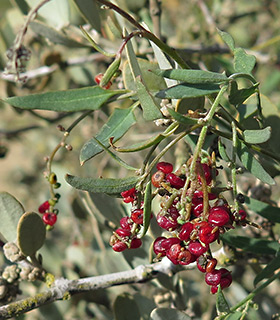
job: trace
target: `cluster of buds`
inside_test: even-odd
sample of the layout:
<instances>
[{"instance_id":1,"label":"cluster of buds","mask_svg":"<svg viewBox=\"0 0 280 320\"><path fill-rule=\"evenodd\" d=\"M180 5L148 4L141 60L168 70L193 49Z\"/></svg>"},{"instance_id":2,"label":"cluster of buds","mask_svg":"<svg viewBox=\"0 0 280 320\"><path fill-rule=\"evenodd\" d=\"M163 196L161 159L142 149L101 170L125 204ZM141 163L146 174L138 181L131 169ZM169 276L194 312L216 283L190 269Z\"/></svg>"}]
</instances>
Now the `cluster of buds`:
<instances>
[{"instance_id":1,"label":"cluster of buds","mask_svg":"<svg viewBox=\"0 0 280 320\"><path fill-rule=\"evenodd\" d=\"M212 161L208 158L203 161L199 158L196 162L195 177L189 178L192 159L174 172L172 163L162 162L157 163L157 172L153 174L151 181L161 198L161 209L156 216L157 223L169 235L159 237L154 241L153 248L157 261L166 256L173 264L187 265L191 263L196 263L198 269L205 274L205 281L210 287L213 294L217 292L219 284L222 289L229 287L232 281L231 272L224 268L217 269L217 260L212 256L210 244L219 240L219 236L237 225L245 226L248 222L246 213L243 209L235 211L228 203L221 193L224 189L215 187L218 171ZM135 248L141 246L141 240L136 237L143 222L143 210L135 208L137 204L137 191L133 188L121 194L125 203L132 203L131 217L125 217L120 220L120 228L115 231L111 241L113 249L120 252L128 248Z\"/></svg>"}]
</instances>

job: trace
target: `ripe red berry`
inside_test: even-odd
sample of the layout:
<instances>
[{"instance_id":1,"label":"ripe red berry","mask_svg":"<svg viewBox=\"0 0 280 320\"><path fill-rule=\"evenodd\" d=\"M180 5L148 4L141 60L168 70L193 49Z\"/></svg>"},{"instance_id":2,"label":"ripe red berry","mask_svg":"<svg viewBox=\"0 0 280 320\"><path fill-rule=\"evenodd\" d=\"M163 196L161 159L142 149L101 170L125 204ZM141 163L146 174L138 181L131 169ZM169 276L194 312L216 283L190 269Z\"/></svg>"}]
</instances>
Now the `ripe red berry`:
<instances>
[{"instance_id":1,"label":"ripe red berry","mask_svg":"<svg viewBox=\"0 0 280 320\"><path fill-rule=\"evenodd\" d=\"M49 201L46 201L40 205L38 209L39 213L43 214L44 213L48 210L50 206Z\"/></svg>"},{"instance_id":2,"label":"ripe red berry","mask_svg":"<svg viewBox=\"0 0 280 320\"><path fill-rule=\"evenodd\" d=\"M156 255L161 254L162 256L166 254L166 250L167 249L163 248L162 244L163 240L167 240L166 239L165 237L159 237L157 238L156 238L153 244L153 248L154 252Z\"/></svg>"},{"instance_id":3,"label":"ripe red berry","mask_svg":"<svg viewBox=\"0 0 280 320\"><path fill-rule=\"evenodd\" d=\"M132 227L133 224L129 217L123 217L122 219L121 217L120 224L121 228L127 230L129 230L130 231Z\"/></svg>"},{"instance_id":4,"label":"ripe red berry","mask_svg":"<svg viewBox=\"0 0 280 320\"><path fill-rule=\"evenodd\" d=\"M184 187L185 181L178 176L173 173L168 173L166 176L166 181L170 183L171 186L177 189L181 189L180 188Z\"/></svg>"},{"instance_id":5,"label":"ripe red berry","mask_svg":"<svg viewBox=\"0 0 280 320\"><path fill-rule=\"evenodd\" d=\"M192 212L195 217L198 217L202 214L203 210L203 203L201 203L197 204L193 209L192 207Z\"/></svg>"},{"instance_id":6,"label":"ripe red berry","mask_svg":"<svg viewBox=\"0 0 280 320\"><path fill-rule=\"evenodd\" d=\"M118 241L114 243L112 247L113 250L117 252L121 252L128 248L126 244L127 243L125 243L121 241Z\"/></svg>"},{"instance_id":7,"label":"ripe red berry","mask_svg":"<svg viewBox=\"0 0 280 320\"><path fill-rule=\"evenodd\" d=\"M137 224L143 224L143 209L137 209L132 212L131 217L132 221L136 223Z\"/></svg>"},{"instance_id":8,"label":"ripe red berry","mask_svg":"<svg viewBox=\"0 0 280 320\"><path fill-rule=\"evenodd\" d=\"M207 244L207 246L203 246L199 241L194 241L189 244L188 248L190 252L191 253L196 256L200 256L206 252L209 248Z\"/></svg>"},{"instance_id":9,"label":"ripe red berry","mask_svg":"<svg viewBox=\"0 0 280 320\"><path fill-rule=\"evenodd\" d=\"M182 226L180 230L179 235L178 235L181 240L186 241L190 240L190 235L194 227L192 223L190 222L188 222L183 225Z\"/></svg>"},{"instance_id":10,"label":"ripe red berry","mask_svg":"<svg viewBox=\"0 0 280 320\"><path fill-rule=\"evenodd\" d=\"M45 224L52 226L56 223L57 219L57 215L55 213L51 212L49 213L44 213L42 219Z\"/></svg>"},{"instance_id":11,"label":"ripe red berry","mask_svg":"<svg viewBox=\"0 0 280 320\"><path fill-rule=\"evenodd\" d=\"M240 211L239 209L238 215L238 219L236 220L243 221L247 218L247 214L246 211L241 209Z\"/></svg>"},{"instance_id":12,"label":"ripe red berry","mask_svg":"<svg viewBox=\"0 0 280 320\"><path fill-rule=\"evenodd\" d=\"M131 189L121 192L121 196L124 198L126 198L130 196L134 197L136 194L136 190L135 188L131 188Z\"/></svg>"},{"instance_id":13,"label":"ripe red berry","mask_svg":"<svg viewBox=\"0 0 280 320\"><path fill-rule=\"evenodd\" d=\"M140 247L142 244L142 240L137 238L133 238L135 239L132 239L130 246L131 249L135 249Z\"/></svg>"},{"instance_id":14,"label":"ripe red berry","mask_svg":"<svg viewBox=\"0 0 280 320\"><path fill-rule=\"evenodd\" d=\"M219 236L219 230L214 231L214 227L211 226L207 223L208 224L200 228L199 233L199 240L205 244L209 244L215 241Z\"/></svg>"},{"instance_id":15,"label":"ripe red berry","mask_svg":"<svg viewBox=\"0 0 280 320\"><path fill-rule=\"evenodd\" d=\"M205 282L209 285L214 286L212 285L216 286L220 284L218 283L220 283L222 274L220 270L212 270L214 271L205 274Z\"/></svg>"},{"instance_id":16,"label":"ripe red berry","mask_svg":"<svg viewBox=\"0 0 280 320\"><path fill-rule=\"evenodd\" d=\"M213 271L215 268L217 264L217 259L214 258L212 259L211 260L207 262L206 268L206 272L208 272L208 273Z\"/></svg>"},{"instance_id":17,"label":"ripe red berry","mask_svg":"<svg viewBox=\"0 0 280 320\"><path fill-rule=\"evenodd\" d=\"M157 217L157 222L161 228L166 229L164 230L172 231L176 229L179 225L177 221L178 216L179 218L179 213L177 209L175 207L171 207L165 215L158 214Z\"/></svg>"},{"instance_id":18,"label":"ripe red berry","mask_svg":"<svg viewBox=\"0 0 280 320\"><path fill-rule=\"evenodd\" d=\"M198 270L204 273L206 272L206 265L207 261L206 257L205 257L201 255L201 256L198 257L196 261L197 262L197 266Z\"/></svg>"},{"instance_id":19,"label":"ripe red berry","mask_svg":"<svg viewBox=\"0 0 280 320\"><path fill-rule=\"evenodd\" d=\"M157 162L156 168L166 174L171 173L173 170L173 165L171 163L165 162L159 162L158 164Z\"/></svg>"},{"instance_id":20,"label":"ripe red berry","mask_svg":"<svg viewBox=\"0 0 280 320\"><path fill-rule=\"evenodd\" d=\"M162 171L158 171L152 175L151 180L152 184L157 188L160 188L161 186L161 182L163 182L165 178L165 173L162 172Z\"/></svg>"},{"instance_id":21,"label":"ripe red berry","mask_svg":"<svg viewBox=\"0 0 280 320\"><path fill-rule=\"evenodd\" d=\"M167 252L166 255L170 261L171 260L173 263L174 264L179 264L178 257L180 253L181 251L182 253L182 248L180 244L173 244Z\"/></svg>"},{"instance_id":22,"label":"ripe red berry","mask_svg":"<svg viewBox=\"0 0 280 320\"><path fill-rule=\"evenodd\" d=\"M179 264L183 265L187 265L194 261L194 257L189 250L186 249L186 250L181 251L178 255L177 261L178 259Z\"/></svg>"},{"instance_id":23,"label":"ripe red berry","mask_svg":"<svg viewBox=\"0 0 280 320\"><path fill-rule=\"evenodd\" d=\"M132 234L131 233L129 230L121 229L123 228L119 228L115 231L120 237L125 238L123 237L128 237Z\"/></svg>"},{"instance_id":24,"label":"ripe red berry","mask_svg":"<svg viewBox=\"0 0 280 320\"><path fill-rule=\"evenodd\" d=\"M228 212L229 212L227 208L223 206L217 206L219 207L214 207L210 209L208 220L209 223L215 226L219 226L220 227L225 225L229 222L230 218Z\"/></svg>"},{"instance_id":25,"label":"ripe red berry","mask_svg":"<svg viewBox=\"0 0 280 320\"><path fill-rule=\"evenodd\" d=\"M218 286L211 286L211 293L213 294L217 293L218 289Z\"/></svg>"}]
</instances>

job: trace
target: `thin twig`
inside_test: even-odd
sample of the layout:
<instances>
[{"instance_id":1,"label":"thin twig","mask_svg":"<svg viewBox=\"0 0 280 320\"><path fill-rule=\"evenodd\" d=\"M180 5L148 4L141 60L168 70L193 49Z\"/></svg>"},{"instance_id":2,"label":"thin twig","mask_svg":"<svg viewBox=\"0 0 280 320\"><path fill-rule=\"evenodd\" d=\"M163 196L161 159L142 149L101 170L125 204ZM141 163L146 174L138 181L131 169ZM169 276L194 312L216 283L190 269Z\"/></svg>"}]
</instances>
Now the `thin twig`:
<instances>
[{"instance_id":1,"label":"thin twig","mask_svg":"<svg viewBox=\"0 0 280 320\"><path fill-rule=\"evenodd\" d=\"M153 31L156 36L160 39L161 39L161 0L149 0L149 8L151 17L153 24Z\"/></svg>"}]
</instances>

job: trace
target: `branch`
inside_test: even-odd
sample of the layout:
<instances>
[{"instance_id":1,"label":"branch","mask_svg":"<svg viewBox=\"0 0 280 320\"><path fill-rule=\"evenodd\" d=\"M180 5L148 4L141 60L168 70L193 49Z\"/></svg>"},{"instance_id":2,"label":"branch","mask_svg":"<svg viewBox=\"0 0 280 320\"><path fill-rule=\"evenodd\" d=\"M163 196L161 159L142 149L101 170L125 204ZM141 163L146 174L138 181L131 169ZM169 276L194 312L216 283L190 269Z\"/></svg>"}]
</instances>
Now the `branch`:
<instances>
[{"instance_id":1,"label":"branch","mask_svg":"<svg viewBox=\"0 0 280 320\"><path fill-rule=\"evenodd\" d=\"M0 319L8 319L14 317L52 302L60 300L70 299L72 295L79 293L91 291L103 288L107 288L113 286L148 281L162 274L172 275L183 269L176 266L166 258L165 258L160 262L152 264L139 266L134 269L100 276L91 277L75 280L69 280L64 278L60 278L54 281L52 287L45 291L34 296L14 302L4 306L0 307Z\"/></svg>"}]
</instances>

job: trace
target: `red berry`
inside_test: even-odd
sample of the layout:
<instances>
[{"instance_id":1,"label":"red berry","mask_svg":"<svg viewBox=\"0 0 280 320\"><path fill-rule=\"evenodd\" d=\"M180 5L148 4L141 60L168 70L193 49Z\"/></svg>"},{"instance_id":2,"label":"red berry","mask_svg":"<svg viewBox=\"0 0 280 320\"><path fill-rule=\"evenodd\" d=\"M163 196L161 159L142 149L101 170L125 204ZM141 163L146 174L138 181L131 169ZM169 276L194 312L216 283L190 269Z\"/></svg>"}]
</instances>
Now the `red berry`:
<instances>
[{"instance_id":1,"label":"red berry","mask_svg":"<svg viewBox=\"0 0 280 320\"><path fill-rule=\"evenodd\" d=\"M178 235L181 240L186 241L190 240L190 235L194 227L192 223L190 222L188 222L183 225L182 226L180 230L179 235Z\"/></svg>"},{"instance_id":2,"label":"red berry","mask_svg":"<svg viewBox=\"0 0 280 320\"><path fill-rule=\"evenodd\" d=\"M131 189L121 192L121 196L124 198L126 198L130 196L134 197L136 194L136 190L135 188L131 188Z\"/></svg>"},{"instance_id":3,"label":"red berry","mask_svg":"<svg viewBox=\"0 0 280 320\"><path fill-rule=\"evenodd\" d=\"M135 249L140 247L142 244L142 240L137 238L133 238L135 239L132 239L130 246L131 249Z\"/></svg>"},{"instance_id":4,"label":"red berry","mask_svg":"<svg viewBox=\"0 0 280 320\"><path fill-rule=\"evenodd\" d=\"M131 217L132 221L136 223L137 224L143 224L143 209L137 209L132 212Z\"/></svg>"},{"instance_id":5,"label":"red berry","mask_svg":"<svg viewBox=\"0 0 280 320\"><path fill-rule=\"evenodd\" d=\"M123 217L122 219L121 217L120 224L121 228L127 230L129 230L130 231L132 227L132 223L133 224L129 217Z\"/></svg>"},{"instance_id":6,"label":"red berry","mask_svg":"<svg viewBox=\"0 0 280 320\"><path fill-rule=\"evenodd\" d=\"M213 271L215 268L217 264L217 259L214 258L212 259L211 260L207 262L206 268L206 272L208 272L208 273Z\"/></svg>"},{"instance_id":7,"label":"red berry","mask_svg":"<svg viewBox=\"0 0 280 320\"><path fill-rule=\"evenodd\" d=\"M162 242L167 239L164 237L160 237L156 238L156 239L153 244L153 249L156 255L161 254L162 256L166 254L166 250L164 247L163 249Z\"/></svg>"},{"instance_id":8,"label":"red berry","mask_svg":"<svg viewBox=\"0 0 280 320\"><path fill-rule=\"evenodd\" d=\"M179 213L177 209L174 207L172 207L168 209L166 214L162 216L160 212L157 216L157 221L160 227L169 231L172 231L176 229L179 225L177 221L178 216L179 218Z\"/></svg>"},{"instance_id":9,"label":"red berry","mask_svg":"<svg viewBox=\"0 0 280 320\"><path fill-rule=\"evenodd\" d=\"M180 244L173 244L167 252L166 255L169 259L170 260L175 264L179 264L178 257L181 252L182 252L182 248Z\"/></svg>"},{"instance_id":10,"label":"red berry","mask_svg":"<svg viewBox=\"0 0 280 320\"><path fill-rule=\"evenodd\" d=\"M225 225L229 222L230 218L228 212L229 212L227 208L223 206L218 206L220 207L214 207L210 209L208 220L209 223L215 226L219 226L220 227Z\"/></svg>"},{"instance_id":11,"label":"red berry","mask_svg":"<svg viewBox=\"0 0 280 320\"><path fill-rule=\"evenodd\" d=\"M185 181L178 176L173 173L168 173L166 176L166 181L170 183L171 186L177 189L181 189L180 188L184 187Z\"/></svg>"},{"instance_id":12,"label":"red berry","mask_svg":"<svg viewBox=\"0 0 280 320\"><path fill-rule=\"evenodd\" d=\"M43 217L42 218L43 222L48 225L52 226L56 223L57 219L57 215L55 213L51 212L49 213L44 213Z\"/></svg>"},{"instance_id":13,"label":"red berry","mask_svg":"<svg viewBox=\"0 0 280 320\"><path fill-rule=\"evenodd\" d=\"M181 251L178 255L178 259L177 257L179 264L183 265L187 265L194 261L194 257L190 252L189 250L185 250Z\"/></svg>"},{"instance_id":14,"label":"red berry","mask_svg":"<svg viewBox=\"0 0 280 320\"><path fill-rule=\"evenodd\" d=\"M38 209L39 213L43 214L44 213L48 210L50 206L49 201L46 201L40 205Z\"/></svg>"},{"instance_id":15,"label":"red berry","mask_svg":"<svg viewBox=\"0 0 280 320\"><path fill-rule=\"evenodd\" d=\"M207 244L207 246L203 246L199 241L194 241L189 244L188 248L190 252L191 253L196 256L200 256L206 252L209 248Z\"/></svg>"},{"instance_id":16,"label":"red berry","mask_svg":"<svg viewBox=\"0 0 280 320\"><path fill-rule=\"evenodd\" d=\"M200 241L204 243L205 244L209 244L215 241L219 236L219 230L214 231L214 227L211 226L206 222L208 224L200 228L199 233L199 237Z\"/></svg>"},{"instance_id":17,"label":"red berry","mask_svg":"<svg viewBox=\"0 0 280 320\"><path fill-rule=\"evenodd\" d=\"M131 196L129 196L125 198L122 200L126 203L132 203L133 202L135 198Z\"/></svg>"},{"instance_id":18,"label":"red berry","mask_svg":"<svg viewBox=\"0 0 280 320\"><path fill-rule=\"evenodd\" d=\"M196 261L197 262L197 266L198 270L204 273L206 272L206 266L205 268L207 260L204 256L199 256Z\"/></svg>"},{"instance_id":19,"label":"red berry","mask_svg":"<svg viewBox=\"0 0 280 320\"><path fill-rule=\"evenodd\" d=\"M246 211L241 209L241 211L240 209L238 213L239 219L237 220L241 221L243 221L247 218L247 214Z\"/></svg>"},{"instance_id":20,"label":"red berry","mask_svg":"<svg viewBox=\"0 0 280 320\"><path fill-rule=\"evenodd\" d=\"M192 207L192 212L195 217L198 217L202 214L203 210L203 203L201 203L197 204L193 209Z\"/></svg>"},{"instance_id":21,"label":"red berry","mask_svg":"<svg viewBox=\"0 0 280 320\"><path fill-rule=\"evenodd\" d=\"M160 188L161 186L161 182L163 182L165 178L165 173L162 172L162 171L158 171L152 175L151 180L152 184L157 188Z\"/></svg>"},{"instance_id":22,"label":"red berry","mask_svg":"<svg viewBox=\"0 0 280 320\"><path fill-rule=\"evenodd\" d=\"M181 240L176 237L170 237L172 238L168 238L162 241L162 245L161 243L162 247L166 250L169 250L170 249L172 245L176 244L180 244Z\"/></svg>"},{"instance_id":23,"label":"red berry","mask_svg":"<svg viewBox=\"0 0 280 320\"><path fill-rule=\"evenodd\" d=\"M209 285L214 286L212 285L216 286L220 284L218 283L220 283L222 274L220 270L212 270L214 271L205 274L205 282Z\"/></svg>"},{"instance_id":24,"label":"red berry","mask_svg":"<svg viewBox=\"0 0 280 320\"><path fill-rule=\"evenodd\" d=\"M104 75L105 74L100 73L98 74L94 77L95 82L98 84L99 84Z\"/></svg>"},{"instance_id":25,"label":"red berry","mask_svg":"<svg viewBox=\"0 0 280 320\"><path fill-rule=\"evenodd\" d=\"M204 164L203 162L202 167L204 172L206 183L209 185L211 183L212 179L212 174L211 170L212 171L208 164ZM201 181L201 178L199 174L198 176L198 180Z\"/></svg>"},{"instance_id":26,"label":"red berry","mask_svg":"<svg viewBox=\"0 0 280 320\"><path fill-rule=\"evenodd\" d=\"M117 252L121 252L128 248L126 244L125 243L121 241L117 241L112 247L113 250Z\"/></svg>"},{"instance_id":27,"label":"red berry","mask_svg":"<svg viewBox=\"0 0 280 320\"><path fill-rule=\"evenodd\" d=\"M211 286L211 293L213 294L217 293L218 289L218 286Z\"/></svg>"},{"instance_id":28,"label":"red berry","mask_svg":"<svg viewBox=\"0 0 280 320\"><path fill-rule=\"evenodd\" d=\"M131 233L129 230L121 229L123 228L119 228L115 231L120 237L125 238L123 237L128 237L132 234Z\"/></svg>"},{"instance_id":29,"label":"red berry","mask_svg":"<svg viewBox=\"0 0 280 320\"><path fill-rule=\"evenodd\" d=\"M157 162L156 168L166 174L171 173L173 170L173 165L171 163L165 162L159 162L158 164Z\"/></svg>"}]
</instances>

